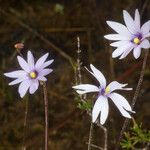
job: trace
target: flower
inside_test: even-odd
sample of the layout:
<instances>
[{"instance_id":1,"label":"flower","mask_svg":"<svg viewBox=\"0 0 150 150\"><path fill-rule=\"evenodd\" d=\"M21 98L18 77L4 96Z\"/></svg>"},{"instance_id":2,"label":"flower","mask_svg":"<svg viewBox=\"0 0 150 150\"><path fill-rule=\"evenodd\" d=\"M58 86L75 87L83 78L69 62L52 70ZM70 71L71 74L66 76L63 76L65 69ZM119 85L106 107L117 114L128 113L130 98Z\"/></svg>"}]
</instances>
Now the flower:
<instances>
[{"instance_id":1,"label":"flower","mask_svg":"<svg viewBox=\"0 0 150 150\"><path fill-rule=\"evenodd\" d=\"M150 37L150 20L145 23L141 26L140 19L139 11L136 8L135 13L135 18L133 19L128 12L124 10L123 12L123 16L125 23L126 26L117 22L111 21L107 21L107 24L114 30L119 34L113 34L105 35L104 37L107 39L116 41L118 41L110 44L110 45L118 48L112 53L112 57L115 58L119 56L121 57L118 59L122 59L125 58L133 49L133 54L136 59L140 57L141 51L142 48L146 49L150 48L150 43L147 38Z\"/></svg>"},{"instance_id":2,"label":"flower","mask_svg":"<svg viewBox=\"0 0 150 150\"><path fill-rule=\"evenodd\" d=\"M4 75L11 78L15 78L16 79L8 84L10 85L14 85L20 83L18 90L19 93L21 98L24 97L29 88L29 93L32 94L38 89L39 85L39 81L46 81L48 80L44 77L49 74L54 70L45 68L47 67L55 60L51 60L47 61L46 60L49 54L47 53L38 59L36 63L35 64L34 58L31 52L29 51L28 50L27 57L27 61L25 61L22 57L18 56L17 57L19 64L22 69L22 70L13 71L8 73L5 73Z\"/></svg>"},{"instance_id":3,"label":"flower","mask_svg":"<svg viewBox=\"0 0 150 150\"><path fill-rule=\"evenodd\" d=\"M89 84L81 84L73 87L76 91L79 94L83 94L92 92L96 92L98 93L98 97L94 105L92 112L92 122L96 122L97 119L100 113L100 123L103 124L104 124L108 116L109 108L108 102L108 98L110 98L114 103L117 107L123 116L127 118L131 118L130 113L129 115L128 111L134 113L134 111L132 111L131 107L126 99L121 95L113 91L118 90L133 90L130 88L123 88L128 84L120 84L119 82L115 81L111 82L110 84L106 86L106 80L103 74L91 64L90 66L92 71L92 72L90 71L86 68L98 81L100 85L101 86L97 86Z\"/></svg>"}]
</instances>

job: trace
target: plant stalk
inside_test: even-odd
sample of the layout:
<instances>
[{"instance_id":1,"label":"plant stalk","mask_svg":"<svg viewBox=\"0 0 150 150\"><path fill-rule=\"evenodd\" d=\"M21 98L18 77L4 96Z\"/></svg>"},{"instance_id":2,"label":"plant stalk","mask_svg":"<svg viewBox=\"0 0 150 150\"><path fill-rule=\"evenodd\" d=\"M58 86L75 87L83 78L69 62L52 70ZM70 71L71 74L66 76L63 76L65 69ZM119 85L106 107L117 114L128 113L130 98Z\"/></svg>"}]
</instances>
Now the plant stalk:
<instances>
[{"instance_id":1,"label":"plant stalk","mask_svg":"<svg viewBox=\"0 0 150 150\"><path fill-rule=\"evenodd\" d=\"M49 127L48 122L48 102L47 91L46 84L47 83L43 82L43 86L44 98L45 112L45 150L48 150L48 125Z\"/></svg>"},{"instance_id":2,"label":"plant stalk","mask_svg":"<svg viewBox=\"0 0 150 150\"><path fill-rule=\"evenodd\" d=\"M139 95L143 80L145 70L146 66L147 58L148 58L149 50L146 50L145 53L142 67L138 83L133 97L131 107L133 109L136 103L138 96ZM121 130L118 141L116 145L116 149L114 150L118 150L119 148L120 143L123 137L123 135L128 125L130 120L127 118L126 118L123 124L122 130Z\"/></svg>"}]
</instances>

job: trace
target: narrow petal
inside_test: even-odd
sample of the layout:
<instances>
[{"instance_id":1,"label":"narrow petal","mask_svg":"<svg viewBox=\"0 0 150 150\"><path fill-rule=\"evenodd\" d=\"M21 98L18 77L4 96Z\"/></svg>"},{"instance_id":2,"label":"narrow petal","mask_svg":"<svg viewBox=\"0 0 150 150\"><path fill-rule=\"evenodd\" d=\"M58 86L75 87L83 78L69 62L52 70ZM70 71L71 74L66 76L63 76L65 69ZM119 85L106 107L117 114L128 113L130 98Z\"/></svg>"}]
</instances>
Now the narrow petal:
<instances>
[{"instance_id":1,"label":"narrow petal","mask_svg":"<svg viewBox=\"0 0 150 150\"><path fill-rule=\"evenodd\" d=\"M150 20L148 21L142 25L141 30L142 34L146 34L150 32Z\"/></svg>"},{"instance_id":2,"label":"narrow petal","mask_svg":"<svg viewBox=\"0 0 150 150\"><path fill-rule=\"evenodd\" d=\"M130 49L132 47L133 47L132 43L130 42L131 43L127 42L129 43L125 45L123 45L119 47L115 50L114 51L112 54L112 57L115 58L121 55L126 51Z\"/></svg>"},{"instance_id":3,"label":"narrow petal","mask_svg":"<svg viewBox=\"0 0 150 150\"><path fill-rule=\"evenodd\" d=\"M125 9L123 12L123 17L126 25L129 31L134 34L137 34L138 30L136 27L135 23L133 19L130 15Z\"/></svg>"},{"instance_id":4,"label":"narrow petal","mask_svg":"<svg viewBox=\"0 0 150 150\"><path fill-rule=\"evenodd\" d=\"M54 60L53 59L48 61L47 61L39 68L42 69L43 69L47 67L51 64L52 64Z\"/></svg>"},{"instance_id":5,"label":"narrow petal","mask_svg":"<svg viewBox=\"0 0 150 150\"><path fill-rule=\"evenodd\" d=\"M150 37L150 32L148 33L143 35L143 38L147 38Z\"/></svg>"},{"instance_id":6,"label":"narrow petal","mask_svg":"<svg viewBox=\"0 0 150 150\"><path fill-rule=\"evenodd\" d=\"M136 59L140 57L141 51L141 46L140 45L138 46L135 48L134 47L133 54Z\"/></svg>"},{"instance_id":7,"label":"narrow petal","mask_svg":"<svg viewBox=\"0 0 150 150\"><path fill-rule=\"evenodd\" d=\"M16 71L11 72L7 73L4 73L5 76L12 78L19 78L23 76L26 76L28 74L23 70L18 70Z\"/></svg>"},{"instance_id":8,"label":"narrow petal","mask_svg":"<svg viewBox=\"0 0 150 150\"><path fill-rule=\"evenodd\" d=\"M18 56L17 57L19 64L23 70L24 70L29 73L30 72L30 68L28 64L22 57Z\"/></svg>"},{"instance_id":9,"label":"narrow petal","mask_svg":"<svg viewBox=\"0 0 150 150\"><path fill-rule=\"evenodd\" d=\"M41 76L45 76L49 74L54 70L51 69L43 69L41 72L40 71L38 76L40 77Z\"/></svg>"},{"instance_id":10,"label":"narrow petal","mask_svg":"<svg viewBox=\"0 0 150 150\"><path fill-rule=\"evenodd\" d=\"M13 81L8 84L10 85L14 85L19 83L23 81L25 79L19 78L17 79L16 79Z\"/></svg>"},{"instance_id":11,"label":"narrow petal","mask_svg":"<svg viewBox=\"0 0 150 150\"><path fill-rule=\"evenodd\" d=\"M105 123L108 116L109 110L108 99L107 98L103 100L103 105L101 109L100 119L100 123L103 125Z\"/></svg>"},{"instance_id":12,"label":"narrow petal","mask_svg":"<svg viewBox=\"0 0 150 150\"><path fill-rule=\"evenodd\" d=\"M29 90L30 94L32 94L38 89L39 85L39 81L38 80L35 80L31 81L31 84Z\"/></svg>"},{"instance_id":13,"label":"narrow petal","mask_svg":"<svg viewBox=\"0 0 150 150\"><path fill-rule=\"evenodd\" d=\"M32 53L30 52L32 51L28 51L27 57L27 61L30 67L30 69L33 69L34 67L34 58Z\"/></svg>"},{"instance_id":14,"label":"narrow petal","mask_svg":"<svg viewBox=\"0 0 150 150\"><path fill-rule=\"evenodd\" d=\"M19 86L18 91L20 95L21 98L23 98L30 86L31 85L30 80L25 80L22 82L21 83Z\"/></svg>"},{"instance_id":15,"label":"narrow petal","mask_svg":"<svg viewBox=\"0 0 150 150\"><path fill-rule=\"evenodd\" d=\"M110 91L110 93L116 90L132 90L132 88L123 88L129 84L122 84L116 81L114 81L110 83L107 87L109 87Z\"/></svg>"},{"instance_id":16,"label":"narrow petal","mask_svg":"<svg viewBox=\"0 0 150 150\"><path fill-rule=\"evenodd\" d=\"M112 56L112 58L115 58L121 55L121 53L122 55L125 50L126 52L126 46L123 46L119 47L113 51Z\"/></svg>"},{"instance_id":17,"label":"narrow petal","mask_svg":"<svg viewBox=\"0 0 150 150\"><path fill-rule=\"evenodd\" d=\"M126 27L125 25L124 27L124 25L117 22L111 21L107 21L107 24L114 30L121 35L129 37L127 36L129 36L130 38L131 34Z\"/></svg>"},{"instance_id":18,"label":"narrow petal","mask_svg":"<svg viewBox=\"0 0 150 150\"><path fill-rule=\"evenodd\" d=\"M124 58L131 52L134 47L135 46L131 46L130 48L123 52L123 53L119 59L123 59Z\"/></svg>"},{"instance_id":19,"label":"narrow petal","mask_svg":"<svg viewBox=\"0 0 150 150\"><path fill-rule=\"evenodd\" d=\"M124 45L130 44L130 41L116 41L118 42L114 42L109 45L115 47L120 47Z\"/></svg>"},{"instance_id":20,"label":"narrow petal","mask_svg":"<svg viewBox=\"0 0 150 150\"><path fill-rule=\"evenodd\" d=\"M108 101L106 97L102 96L100 96L96 101L93 108L92 113L92 121L93 123L97 120L98 116L100 113L101 111L100 119L100 123L103 124L104 124L107 118L108 114Z\"/></svg>"},{"instance_id":21,"label":"narrow petal","mask_svg":"<svg viewBox=\"0 0 150 150\"><path fill-rule=\"evenodd\" d=\"M35 66L37 69L41 67L46 60L49 54L50 53L46 53L46 54L39 58L36 63Z\"/></svg>"},{"instance_id":22,"label":"narrow petal","mask_svg":"<svg viewBox=\"0 0 150 150\"><path fill-rule=\"evenodd\" d=\"M111 40L115 40L113 41L120 40L130 40L132 38L128 36L123 36L119 34L107 34L109 35L105 35L104 38Z\"/></svg>"},{"instance_id":23,"label":"narrow petal","mask_svg":"<svg viewBox=\"0 0 150 150\"><path fill-rule=\"evenodd\" d=\"M109 95L109 99L110 97L114 103L117 107L123 116L127 118L131 118L130 113L129 115L128 111L134 113L136 112L132 111L131 107L126 99L121 95L117 93L112 93Z\"/></svg>"},{"instance_id":24,"label":"narrow petal","mask_svg":"<svg viewBox=\"0 0 150 150\"><path fill-rule=\"evenodd\" d=\"M90 65L91 69L93 73L92 74L99 82L101 87L105 88L106 86L106 80L103 74L96 68L91 64Z\"/></svg>"},{"instance_id":25,"label":"narrow petal","mask_svg":"<svg viewBox=\"0 0 150 150\"><path fill-rule=\"evenodd\" d=\"M150 44L149 40L145 39L141 42L141 45L140 43L141 48L147 49L150 48Z\"/></svg>"},{"instance_id":26,"label":"narrow petal","mask_svg":"<svg viewBox=\"0 0 150 150\"><path fill-rule=\"evenodd\" d=\"M99 92L99 88L97 86L89 84L82 84L80 85L74 86L71 88L75 89L78 94L83 94L93 92Z\"/></svg>"},{"instance_id":27,"label":"narrow petal","mask_svg":"<svg viewBox=\"0 0 150 150\"><path fill-rule=\"evenodd\" d=\"M138 9L136 9L135 12L135 20L134 21L136 26L139 31L140 31L140 15Z\"/></svg>"},{"instance_id":28,"label":"narrow petal","mask_svg":"<svg viewBox=\"0 0 150 150\"><path fill-rule=\"evenodd\" d=\"M43 76L38 76L38 78L37 79L41 81L47 81L47 79Z\"/></svg>"}]
</instances>

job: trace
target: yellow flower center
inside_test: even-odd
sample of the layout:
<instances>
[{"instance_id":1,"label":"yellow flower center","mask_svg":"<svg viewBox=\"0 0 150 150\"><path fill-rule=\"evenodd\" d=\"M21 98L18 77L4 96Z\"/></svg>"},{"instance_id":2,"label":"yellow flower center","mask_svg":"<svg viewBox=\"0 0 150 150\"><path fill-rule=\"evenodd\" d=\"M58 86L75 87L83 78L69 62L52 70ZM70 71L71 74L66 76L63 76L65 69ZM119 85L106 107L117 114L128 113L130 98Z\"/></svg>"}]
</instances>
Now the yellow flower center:
<instances>
[{"instance_id":1,"label":"yellow flower center","mask_svg":"<svg viewBox=\"0 0 150 150\"><path fill-rule=\"evenodd\" d=\"M32 79L35 79L37 76L36 72L32 71L33 72L29 72L31 73L29 74Z\"/></svg>"},{"instance_id":2,"label":"yellow flower center","mask_svg":"<svg viewBox=\"0 0 150 150\"><path fill-rule=\"evenodd\" d=\"M140 44L140 42L141 42L139 38L137 38L137 37L133 39L133 42L136 44Z\"/></svg>"},{"instance_id":3,"label":"yellow flower center","mask_svg":"<svg viewBox=\"0 0 150 150\"><path fill-rule=\"evenodd\" d=\"M109 93L110 91L110 87L106 87L105 92L105 93Z\"/></svg>"}]
</instances>

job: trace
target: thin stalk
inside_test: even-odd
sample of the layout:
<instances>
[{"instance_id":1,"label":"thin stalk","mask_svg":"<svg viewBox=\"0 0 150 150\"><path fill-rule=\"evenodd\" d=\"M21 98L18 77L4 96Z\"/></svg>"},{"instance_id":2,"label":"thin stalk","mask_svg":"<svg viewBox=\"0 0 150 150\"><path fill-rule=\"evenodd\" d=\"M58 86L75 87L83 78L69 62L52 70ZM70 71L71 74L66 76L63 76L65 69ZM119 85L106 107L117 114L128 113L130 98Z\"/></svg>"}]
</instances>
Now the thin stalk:
<instances>
[{"instance_id":1,"label":"thin stalk","mask_svg":"<svg viewBox=\"0 0 150 150\"><path fill-rule=\"evenodd\" d=\"M88 150L91 150L91 144L92 140L93 128L93 123L91 122L89 134L88 146Z\"/></svg>"},{"instance_id":2,"label":"thin stalk","mask_svg":"<svg viewBox=\"0 0 150 150\"><path fill-rule=\"evenodd\" d=\"M138 96L139 95L143 80L145 70L146 66L146 64L148 56L149 50L145 50L145 53L142 67L138 83L135 91L134 96L132 100L132 104L131 105L132 109L133 109L136 103ZM128 125L130 120L127 118L128 119L124 119L126 120L124 121L122 129L119 136L119 139L116 146L116 150L118 150L120 143L123 137L123 135Z\"/></svg>"},{"instance_id":3,"label":"thin stalk","mask_svg":"<svg viewBox=\"0 0 150 150\"><path fill-rule=\"evenodd\" d=\"M104 127L104 134L105 138L103 139L105 139L104 144L104 150L107 150L108 148L108 135L107 128Z\"/></svg>"},{"instance_id":4,"label":"thin stalk","mask_svg":"<svg viewBox=\"0 0 150 150\"><path fill-rule=\"evenodd\" d=\"M28 98L26 98L25 103L25 110L24 123L24 131L23 140L23 144L22 149L25 150L26 150L26 142L25 144L26 138L26 131L27 127L26 129L27 124L28 112L28 104L29 106L28 102Z\"/></svg>"},{"instance_id":5,"label":"thin stalk","mask_svg":"<svg viewBox=\"0 0 150 150\"><path fill-rule=\"evenodd\" d=\"M108 148L108 133L107 128L98 123L97 124L101 129L102 127L102 129L104 132L104 150L107 150Z\"/></svg>"},{"instance_id":6,"label":"thin stalk","mask_svg":"<svg viewBox=\"0 0 150 150\"><path fill-rule=\"evenodd\" d=\"M43 82L43 86L44 98L45 112L45 150L48 150L48 100L47 91L46 84L47 83Z\"/></svg>"},{"instance_id":7,"label":"thin stalk","mask_svg":"<svg viewBox=\"0 0 150 150\"><path fill-rule=\"evenodd\" d=\"M104 150L104 149L96 145L92 144L91 143L91 147L96 148L94 149ZM88 144L87 142L86 144Z\"/></svg>"}]
</instances>

